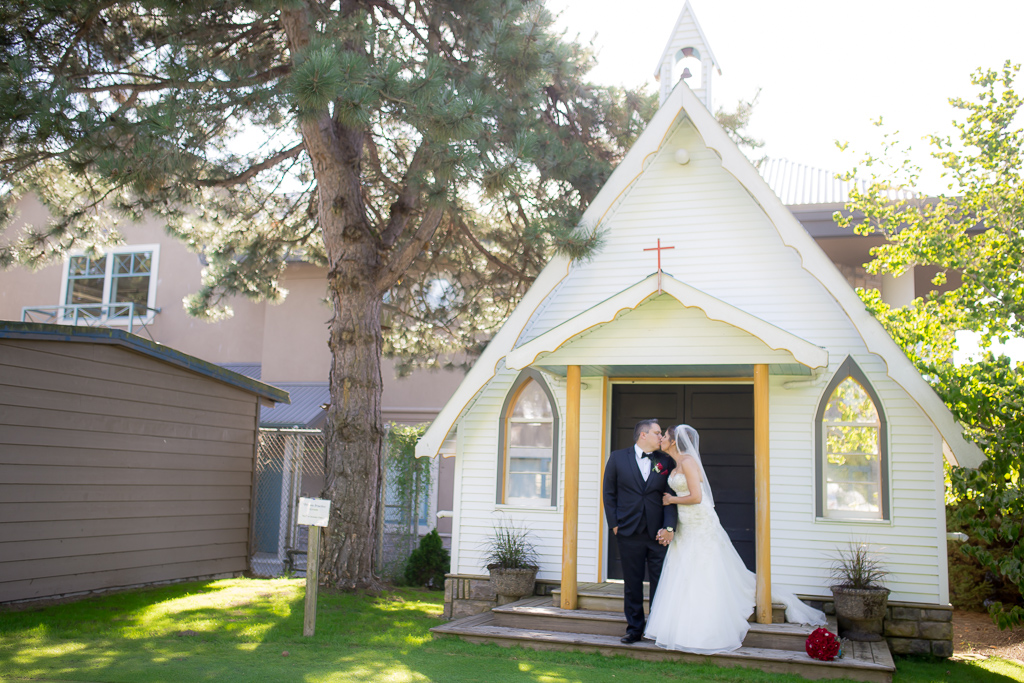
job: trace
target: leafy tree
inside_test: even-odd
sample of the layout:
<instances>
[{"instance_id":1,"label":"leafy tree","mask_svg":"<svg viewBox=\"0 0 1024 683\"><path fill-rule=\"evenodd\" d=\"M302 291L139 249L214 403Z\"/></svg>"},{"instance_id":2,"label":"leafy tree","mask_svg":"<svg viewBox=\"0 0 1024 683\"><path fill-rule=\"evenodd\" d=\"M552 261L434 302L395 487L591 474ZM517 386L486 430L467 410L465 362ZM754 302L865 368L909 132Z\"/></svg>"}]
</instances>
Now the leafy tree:
<instances>
[{"instance_id":1,"label":"leafy tree","mask_svg":"<svg viewBox=\"0 0 1024 683\"><path fill-rule=\"evenodd\" d=\"M415 457L415 445L425 432L427 425L400 425L392 423L387 433L388 446L386 450L385 463L389 490L393 492L398 503L402 505L404 515L409 521L412 533L416 533L418 512L429 494L432 480L431 459Z\"/></svg>"},{"instance_id":2,"label":"leafy tree","mask_svg":"<svg viewBox=\"0 0 1024 683\"><path fill-rule=\"evenodd\" d=\"M1009 544L1013 550L999 558L980 545L964 545L964 550L1024 595L1024 493L1021 489L1022 450L1024 443L1024 368L998 352L997 342L1024 335L1024 278L1020 278L1024 251L1024 132L1019 128L1023 101L1014 90L1014 80L1020 68L1007 62L1001 70L978 70L971 78L978 91L976 98L949 100L964 118L954 122L956 137L931 136L932 156L942 164L950 193L926 198L907 196L893 200L894 189L916 186L922 169L902 155L894 154L895 144L887 142L884 158L868 157L864 162L874 179L864 191L853 191L847 208L853 215L835 216L840 225L854 225L860 234L880 231L888 241L874 250L869 272L900 274L912 266L937 266L934 286L945 284L948 278L959 277L959 286L944 292L935 291L895 310L882 302L877 291L860 292L866 304L925 375L965 429L966 435L982 448L987 458L977 470L955 467L950 470L951 520L987 544ZM958 329L980 334L983 356L958 367L951 362ZM1024 622L1024 606L996 604L989 609L1002 628Z\"/></svg>"},{"instance_id":3,"label":"leafy tree","mask_svg":"<svg viewBox=\"0 0 1024 683\"><path fill-rule=\"evenodd\" d=\"M321 557L323 581L342 588L374 587L373 556L383 432L380 416L382 352L432 359L439 353L482 344L528 285L553 249L581 257L596 243L596 226L578 226L579 217L654 109L652 96L587 85L583 78L594 60L589 50L556 37L542 2L517 0L376 0L372 2L303 0L18 0L0 5L0 226L8 227L22 196L35 194L53 216L49 224L6 235L0 246L0 265L39 265L74 248L92 249L121 240L118 227L147 213L163 218L170 232L207 257L201 290L188 300L189 311L207 319L227 314L229 296L280 299L279 278L287 261L301 259L326 266L333 315L329 323L331 405L328 412L326 495L334 502Z\"/></svg>"},{"instance_id":4,"label":"leafy tree","mask_svg":"<svg viewBox=\"0 0 1024 683\"><path fill-rule=\"evenodd\" d=\"M759 168L767 158L764 154L758 156L759 152L765 145L765 141L751 136L747 129L761 93L759 88L749 100L739 100L731 111L720 106L715 113L715 117L730 138L743 152L750 159L754 166Z\"/></svg>"}]
</instances>

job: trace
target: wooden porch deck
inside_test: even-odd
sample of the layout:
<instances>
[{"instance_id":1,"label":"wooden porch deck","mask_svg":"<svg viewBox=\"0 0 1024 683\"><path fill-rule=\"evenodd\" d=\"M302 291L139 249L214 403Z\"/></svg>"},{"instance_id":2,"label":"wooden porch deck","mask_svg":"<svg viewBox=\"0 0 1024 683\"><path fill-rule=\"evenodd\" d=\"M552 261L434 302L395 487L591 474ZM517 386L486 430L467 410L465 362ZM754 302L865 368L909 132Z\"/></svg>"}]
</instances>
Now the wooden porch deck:
<instances>
[{"instance_id":1,"label":"wooden porch deck","mask_svg":"<svg viewBox=\"0 0 1024 683\"><path fill-rule=\"evenodd\" d=\"M625 632L625 619L621 610L621 584L582 584L578 587L580 610L564 610L557 606L557 597L529 597L482 614L452 621L432 629L435 637L454 636L470 642L498 644L504 646L519 646L540 650L598 652L605 655L621 655L645 660L711 663L719 666L755 668L769 672L797 674L809 679L844 678L859 681L890 683L895 669L891 655L885 642L866 643L843 641L844 657L831 663L811 659L804 651L805 639L812 629L802 625L783 623L753 624L741 648L733 652L714 655L702 655L663 649L646 640L630 645L623 645L619 639ZM829 629L836 632L834 618L830 618Z\"/></svg>"}]
</instances>

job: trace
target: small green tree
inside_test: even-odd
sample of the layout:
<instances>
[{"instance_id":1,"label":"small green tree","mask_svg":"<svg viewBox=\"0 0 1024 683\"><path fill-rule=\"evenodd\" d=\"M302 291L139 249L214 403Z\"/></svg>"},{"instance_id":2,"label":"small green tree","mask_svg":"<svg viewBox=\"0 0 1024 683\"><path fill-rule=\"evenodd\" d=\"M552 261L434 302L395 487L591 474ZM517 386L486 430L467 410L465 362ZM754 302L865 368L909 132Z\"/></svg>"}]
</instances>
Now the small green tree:
<instances>
[{"instance_id":1,"label":"small green tree","mask_svg":"<svg viewBox=\"0 0 1024 683\"><path fill-rule=\"evenodd\" d=\"M450 555L443 547L442 539L435 528L422 538L418 548L411 553L407 561L404 572L405 582L410 585L416 585L436 589L444 589L445 574L450 571Z\"/></svg>"},{"instance_id":2,"label":"small green tree","mask_svg":"<svg viewBox=\"0 0 1024 683\"><path fill-rule=\"evenodd\" d=\"M949 102L964 118L953 122L956 137L931 135L932 156L942 164L950 193L926 198L907 196L893 200L893 189L914 188L923 170L898 150L888 135L884 156L865 158L865 170L873 178L866 190L852 190L847 215L836 214L839 225L854 226L859 234L882 233L887 243L874 249L869 272L900 275L913 266L937 266L936 287L957 276L961 283L947 292L935 291L900 308L887 307L877 291L861 291L862 299L929 381L964 428L966 436L981 446L987 459L976 469L951 467L949 490L951 519L985 544L964 544L963 550L1024 595L1024 496L1020 480L1024 451L1024 368L997 352L996 342L1024 336L1024 138L1020 127L1023 102L1012 87L1020 67L1007 62L1001 70L977 70L971 78L979 93L974 100L955 98ZM958 330L978 333L983 355L959 366L952 364ZM1024 622L1024 605L995 603L989 610L1001 628ZM1012 551L997 558L984 545L1010 544Z\"/></svg>"}]
</instances>

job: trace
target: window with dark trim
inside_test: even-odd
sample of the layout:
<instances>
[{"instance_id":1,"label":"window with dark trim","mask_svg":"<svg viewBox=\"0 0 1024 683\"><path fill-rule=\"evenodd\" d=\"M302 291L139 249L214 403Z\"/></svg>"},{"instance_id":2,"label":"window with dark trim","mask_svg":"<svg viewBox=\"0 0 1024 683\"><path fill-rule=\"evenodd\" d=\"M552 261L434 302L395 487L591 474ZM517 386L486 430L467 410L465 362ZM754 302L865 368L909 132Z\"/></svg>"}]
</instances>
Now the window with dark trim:
<instances>
[{"instance_id":1,"label":"window with dark trim","mask_svg":"<svg viewBox=\"0 0 1024 683\"><path fill-rule=\"evenodd\" d=\"M558 418L555 401L546 383L537 371L528 368L520 374L510 390L502 408L499 435L499 455L496 499L499 504L542 507L556 506L557 470Z\"/></svg>"},{"instance_id":2,"label":"window with dark trim","mask_svg":"<svg viewBox=\"0 0 1024 683\"><path fill-rule=\"evenodd\" d=\"M881 402L864 374L849 356L840 367L826 389L816 415L816 513L818 517L850 520L889 519L887 425Z\"/></svg>"}]
</instances>

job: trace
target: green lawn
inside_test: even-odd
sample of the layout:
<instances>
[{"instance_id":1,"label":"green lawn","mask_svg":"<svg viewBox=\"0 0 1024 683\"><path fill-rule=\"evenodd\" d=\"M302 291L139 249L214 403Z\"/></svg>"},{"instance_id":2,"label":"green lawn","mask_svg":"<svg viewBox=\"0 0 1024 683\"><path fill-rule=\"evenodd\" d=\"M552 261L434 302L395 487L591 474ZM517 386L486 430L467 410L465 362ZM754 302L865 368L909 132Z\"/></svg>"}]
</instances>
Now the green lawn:
<instances>
[{"instance_id":1,"label":"green lawn","mask_svg":"<svg viewBox=\"0 0 1024 683\"><path fill-rule=\"evenodd\" d=\"M442 595L435 592L399 590L381 597L320 592L316 636L302 637L304 581L236 579L176 585L30 610L0 612L0 680L39 679L43 680L141 683L167 681L395 681L456 681L619 682L639 679L702 681L799 681L803 679L738 669L636 661L626 658L471 645L451 638L433 641L428 629L440 621ZM974 681L988 683L1024 680L1024 667L1000 659L969 663L899 659L896 681Z\"/></svg>"}]
</instances>

